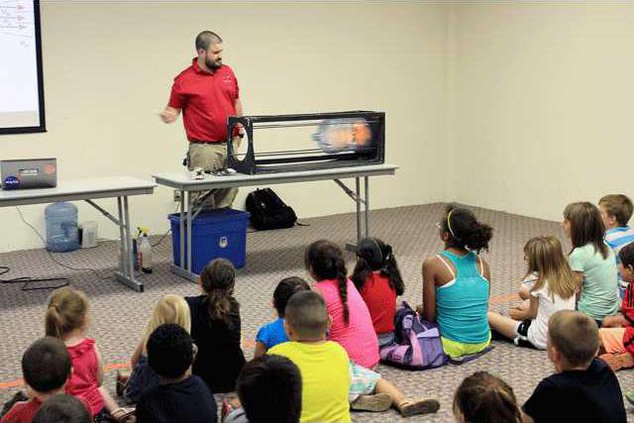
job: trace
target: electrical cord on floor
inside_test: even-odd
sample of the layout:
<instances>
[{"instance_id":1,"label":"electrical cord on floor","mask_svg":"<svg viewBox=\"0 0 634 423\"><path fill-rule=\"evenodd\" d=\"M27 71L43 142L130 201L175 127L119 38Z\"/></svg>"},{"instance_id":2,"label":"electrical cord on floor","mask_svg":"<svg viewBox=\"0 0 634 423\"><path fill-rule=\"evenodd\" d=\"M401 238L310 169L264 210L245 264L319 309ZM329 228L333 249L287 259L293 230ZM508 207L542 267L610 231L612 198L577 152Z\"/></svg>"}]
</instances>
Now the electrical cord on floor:
<instances>
[{"instance_id":1,"label":"electrical cord on floor","mask_svg":"<svg viewBox=\"0 0 634 423\"><path fill-rule=\"evenodd\" d=\"M18 278L6 279L0 279L0 283L4 284L23 283L21 290L24 291L28 291L48 289L55 289L60 288L66 286L70 284L69 278L64 277L48 278L16 277ZM32 283L47 282L51 282L54 281L63 281L65 282L53 285L37 286L28 286ZM10 272L10 268L7 266L0 266L0 276Z\"/></svg>"}]
</instances>

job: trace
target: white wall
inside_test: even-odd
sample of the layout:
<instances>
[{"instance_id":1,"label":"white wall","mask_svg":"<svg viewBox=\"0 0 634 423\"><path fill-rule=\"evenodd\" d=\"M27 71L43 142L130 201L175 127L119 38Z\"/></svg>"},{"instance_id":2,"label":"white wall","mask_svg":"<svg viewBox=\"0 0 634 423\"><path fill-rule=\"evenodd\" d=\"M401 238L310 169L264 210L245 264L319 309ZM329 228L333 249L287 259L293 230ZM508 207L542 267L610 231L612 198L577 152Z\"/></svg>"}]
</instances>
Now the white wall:
<instances>
[{"instance_id":1,"label":"white wall","mask_svg":"<svg viewBox=\"0 0 634 423\"><path fill-rule=\"evenodd\" d=\"M371 185L372 207L381 208L440 201L445 198L442 166L435 158L446 155L446 111L445 98L447 17L448 8L443 4L331 3L316 4L272 3L258 4L155 2L43 1L41 7L47 134L1 136L1 158L57 157L61 181L92 176L127 175L148 178L151 173L179 170L186 143L181 122L167 127L156 117L167 101L173 77L189 64L194 55L193 38L203 28L219 32L225 40L225 62L233 67L239 79L246 114L274 114L367 109L387 112L387 162L401 166L396 177L373 178ZM278 186L279 193L303 217L354 211L353 203L332 183L326 182ZM160 187L154 195L132 198L132 223L147 225L157 234L167 229L166 215L174 210L171 191ZM42 246L38 238L21 222L14 208L0 209L0 251ZM100 236L116 238L117 228L86 205L80 204L80 221L95 219L100 223ZM43 205L21 207L28 221L43 230ZM101 202L114 211L114 200ZM248 189L243 189L237 203L241 204Z\"/></svg>"},{"instance_id":2,"label":"white wall","mask_svg":"<svg viewBox=\"0 0 634 423\"><path fill-rule=\"evenodd\" d=\"M449 126L455 169L447 193L448 197L469 204L559 221L566 203L584 200L595 202L606 193L625 193L634 199L634 187L631 176L634 129L632 114L634 106L634 56L631 49L634 36L634 2L576 2L570 5L556 5L539 2L520 4L459 4L451 7L449 52Z\"/></svg>"}]
</instances>

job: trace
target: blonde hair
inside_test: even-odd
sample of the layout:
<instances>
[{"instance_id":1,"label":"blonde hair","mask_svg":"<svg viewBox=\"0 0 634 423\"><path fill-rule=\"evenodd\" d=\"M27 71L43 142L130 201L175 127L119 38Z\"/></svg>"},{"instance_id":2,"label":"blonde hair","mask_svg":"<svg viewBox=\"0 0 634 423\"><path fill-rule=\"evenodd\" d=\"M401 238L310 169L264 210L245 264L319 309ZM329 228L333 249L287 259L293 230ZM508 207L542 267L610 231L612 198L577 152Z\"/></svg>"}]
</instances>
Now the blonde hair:
<instances>
[{"instance_id":1,"label":"blonde hair","mask_svg":"<svg viewBox=\"0 0 634 423\"><path fill-rule=\"evenodd\" d=\"M152 332L158 327L164 324L177 324L190 333L191 329L191 325L190 310L188 305L184 298L179 295L168 294L161 297L154 308L151 316L146 325L142 343L143 343L145 353L147 341Z\"/></svg>"},{"instance_id":2,"label":"blonde hair","mask_svg":"<svg viewBox=\"0 0 634 423\"><path fill-rule=\"evenodd\" d=\"M45 316L45 331L47 336L52 336L61 339L74 330L81 328L85 325L89 307L88 297L82 292L69 287L64 287L54 291L51 297Z\"/></svg>"},{"instance_id":3,"label":"blonde hair","mask_svg":"<svg viewBox=\"0 0 634 423\"><path fill-rule=\"evenodd\" d=\"M547 281L549 291L551 295L551 300L554 301L555 294L563 299L567 299L576 294L578 288L576 280L568 262L563 253L561 245L558 239L553 236L542 236L529 239L525 245L524 252L527 258L528 266L528 273L537 272L538 278L530 292L543 288Z\"/></svg>"}]
</instances>

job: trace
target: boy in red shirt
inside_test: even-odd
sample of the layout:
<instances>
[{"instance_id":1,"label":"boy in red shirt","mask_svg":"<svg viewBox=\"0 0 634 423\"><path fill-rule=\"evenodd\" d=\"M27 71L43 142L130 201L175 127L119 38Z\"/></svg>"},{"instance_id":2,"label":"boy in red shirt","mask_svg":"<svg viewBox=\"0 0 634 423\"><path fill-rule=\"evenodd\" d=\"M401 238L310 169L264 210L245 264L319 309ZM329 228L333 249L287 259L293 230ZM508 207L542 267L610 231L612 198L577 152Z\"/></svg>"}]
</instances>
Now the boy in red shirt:
<instances>
[{"instance_id":1,"label":"boy in red shirt","mask_svg":"<svg viewBox=\"0 0 634 423\"><path fill-rule=\"evenodd\" d=\"M71 373L71 361L66 346L61 340L51 337L45 337L36 341L27 349L22 358L22 370L27 389L29 401L15 403L11 409L1 418L0 423L30 423L37 411L45 400L56 394L64 392L64 387Z\"/></svg>"}]
</instances>

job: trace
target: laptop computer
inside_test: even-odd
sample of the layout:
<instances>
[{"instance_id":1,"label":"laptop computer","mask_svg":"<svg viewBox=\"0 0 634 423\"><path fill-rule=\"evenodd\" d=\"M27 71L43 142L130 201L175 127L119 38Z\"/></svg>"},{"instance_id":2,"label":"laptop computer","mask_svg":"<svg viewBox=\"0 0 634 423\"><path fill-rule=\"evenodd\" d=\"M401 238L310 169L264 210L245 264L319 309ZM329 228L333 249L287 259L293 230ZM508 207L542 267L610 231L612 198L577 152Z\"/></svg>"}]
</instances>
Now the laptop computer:
<instances>
[{"instance_id":1,"label":"laptop computer","mask_svg":"<svg viewBox=\"0 0 634 423\"><path fill-rule=\"evenodd\" d=\"M55 158L44 158L40 159L0 160L0 171L2 190L21 189L57 187L57 166Z\"/></svg>"}]
</instances>

